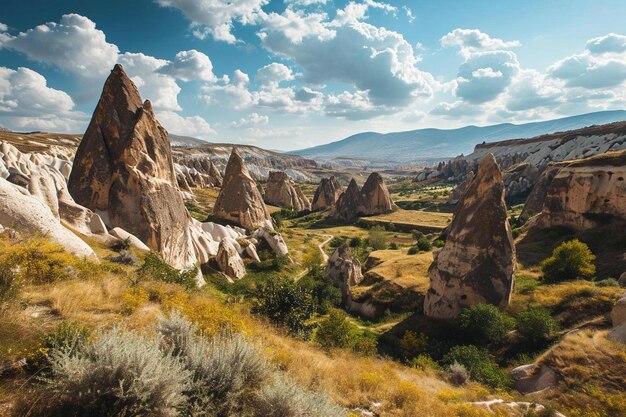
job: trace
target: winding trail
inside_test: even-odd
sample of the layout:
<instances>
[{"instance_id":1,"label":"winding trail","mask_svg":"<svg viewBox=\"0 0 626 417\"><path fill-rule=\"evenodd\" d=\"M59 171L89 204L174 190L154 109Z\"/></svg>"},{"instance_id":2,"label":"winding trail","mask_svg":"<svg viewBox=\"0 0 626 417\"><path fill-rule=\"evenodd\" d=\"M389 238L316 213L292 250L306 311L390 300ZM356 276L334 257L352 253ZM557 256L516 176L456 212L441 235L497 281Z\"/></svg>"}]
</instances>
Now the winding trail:
<instances>
[{"instance_id":1,"label":"winding trail","mask_svg":"<svg viewBox=\"0 0 626 417\"><path fill-rule=\"evenodd\" d=\"M333 235L329 234L321 234L320 236L326 237L328 238L318 245L318 248L324 260L323 263L326 264L330 258L324 250L324 246L330 242L334 237ZM306 269L302 271L295 277L295 281L299 281L302 278L309 272L308 269Z\"/></svg>"}]
</instances>

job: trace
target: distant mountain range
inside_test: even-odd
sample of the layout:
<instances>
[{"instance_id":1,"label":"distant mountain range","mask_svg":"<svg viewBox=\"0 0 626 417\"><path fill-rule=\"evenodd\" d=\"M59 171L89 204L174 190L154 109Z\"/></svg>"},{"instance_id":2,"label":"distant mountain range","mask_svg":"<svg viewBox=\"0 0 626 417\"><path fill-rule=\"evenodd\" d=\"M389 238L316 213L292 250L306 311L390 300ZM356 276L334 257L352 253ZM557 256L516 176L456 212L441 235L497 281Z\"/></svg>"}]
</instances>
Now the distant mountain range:
<instances>
[{"instance_id":1,"label":"distant mountain range","mask_svg":"<svg viewBox=\"0 0 626 417\"><path fill-rule=\"evenodd\" d=\"M472 152L477 144L508 139L527 138L545 134L576 129L587 126L603 124L626 120L626 110L617 110L592 113L562 118L548 121L528 123L519 125L507 123L481 127L470 126L454 129L440 129L430 128L384 134L373 132L359 133L339 141L328 144L291 152L306 158L333 163L371 167L384 167L388 166L429 164Z\"/></svg>"}]
</instances>

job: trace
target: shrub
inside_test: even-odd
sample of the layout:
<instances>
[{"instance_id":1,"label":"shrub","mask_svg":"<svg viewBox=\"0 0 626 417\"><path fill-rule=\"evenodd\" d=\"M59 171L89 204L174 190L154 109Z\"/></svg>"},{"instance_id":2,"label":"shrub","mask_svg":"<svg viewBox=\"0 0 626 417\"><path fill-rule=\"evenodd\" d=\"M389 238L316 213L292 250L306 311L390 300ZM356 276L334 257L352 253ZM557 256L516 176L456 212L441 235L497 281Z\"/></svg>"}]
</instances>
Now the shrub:
<instances>
[{"instance_id":1,"label":"shrub","mask_svg":"<svg viewBox=\"0 0 626 417\"><path fill-rule=\"evenodd\" d=\"M402 354L405 359L410 359L416 356L420 353L424 352L428 345L428 337L423 333L417 334L411 330L406 330L398 343L401 350Z\"/></svg>"},{"instance_id":2,"label":"shrub","mask_svg":"<svg viewBox=\"0 0 626 417\"><path fill-rule=\"evenodd\" d=\"M445 246L445 241L441 239L438 239L433 242L433 246L439 248L443 248L441 247Z\"/></svg>"},{"instance_id":3,"label":"shrub","mask_svg":"<svg viewBox=\"0 0 626 417\"><path fill-rule=\"evenodd\" d=\"M349 242L349 246L355 248L355 247L359 247L363 245L363 240L359 237L352 237Z\"/></svg>"},{"instance_id":4,"label":"shrub","mask_svg":"<svg viewBox=\"0 0 626 417\"><path fill-rule=\"evenodd\" d=\"M389 249L392 250L397 250L398 248L398 247L397 243L393 242L390 244L389 245Z\"/></svg>"},{"instance_id":5,"label":"shrub","mask_svg":"<svg viewBox=\"0 0 626 417\"><path fill-rule=\"evenodd\" d=\"M514 326L514 320L494 306L490 304L477 304L463 310L459 317L459 324L468 339L478 344L496 344L501 343L505 336Z\"/></svg>"},{"instance_id":6,"label":"shrub","mask_svg":"<svg viewBox=\"0 0 626 417\"><path fill-rule=\"evenodd\" d=\"M620 286L618 281L614 278L607 278L605 279L594 282L597 287L618 287Z\"/></svg>"},{"instance_id":7,"label":"shrub","mask_svg":"<svg viewBox=\"0 0 626 417\"><path fill-rule=\"evenodd\" d=\"M385 231L384 227L380 226L374 226L369 230L368 235L368 239L369 245L375 250L381 250L387 248L387 240L385 235Z\"/></svg>"},{"instance_id":8,"label":"shrub","mask_svg":"<svg viewBox=\"0 0 626 417\"><path fill-rule=\"evenodd\" d=\"M351 347L353 351L365 355L375 355L378 351L378 344L376 336L372 334L368 333L364 333L355 337Z\"/></svg>"},{"instance_id":9,"label":"shrub","mask_svg":"<svg viewBox=\"0 0 626 417\"><path fill-rule=\"evenodd\" d=\"M328 313L331 308L340 306L342 299L341 289L337 287L334 280L323 277L321 269L320 271L311 271L304 277L298 281L297 285L303 289L307 293L311 295L314 301L318 313L323 314Z\"/></svg>"},{"instance_id":10,"label":"shrub","mask_svg":"<svg viewBox=\"0 0 626 417\"><path fill-rule=\"evenodd\" d=\"M409 362L412 367L417 369L426 370L431 369L436 370L440 368L436 361L433 360L431 356L425 353L421 353L414 358Z\"/></svg>"},{"instance_id":11,"label":"shrub","mask_svg":"<svg viewBox=\"0 0 626 417\"><path fill-rule=\"evenodd\" d=\"M563 243L553 250L552 255L541 263L542 270L545 282L558 282L575 279L592 277L596 272L594 264L595 257L586 244L574 239Z\"/></svg>"},{"instance_id":12,"label":"shrub","mask_svg":"<svg viewBox=\"0 0 626 417\"><path fill-rule=\"evenodd\" d=\"M39 372L47 372L50 366L49 359L54 352L58 350L62 351L67 350L70 355L86 343L91 333L89 328L75 322L64 321L56 328L44 336L41 342L40 348L32 355L27 358L27 365L30 371Z\"/></svg>"},{"instance_id":13,"label":"shrub","mask_svg":"<svg viewBox=\"0 0 626 417\"><path fill-rule=\"evenodd\" d=\"M483 383L493 388L505 388L510 385L510 378L507 373L503 370L489 357L489 353L485 350L472 345L465 346L455 346L443 357L443 363L449 366L453 365L455 362L464 366L469 374L470 378Z\"/></svg>"},{"instance_id":14,"label":"shrub","mask_svg":"<svg viewBox=\"0 0 626 417\"><path fill-rule=\"evenodd\" d=\"M5 263L0 263L0 303L14 299L23 285L23 280L12 265Z\"/></svg>"},{"instance_id":15,"label":"shrub","mask_svg":"<svg viewBox=\"0 0 626 417\"><path fill-rule=\"evenodd\" d=\"M528 343L536 347L541 347L551 340L559 329L559 325L551 316L549 310L542 308L532 308L518 314L516 321L516 329L523 339Z\"/></svg>"},{"instance_id":16,"label":"shrub","mask_svg":"<svg viewBox=\"0 0 626 417\"><path fill-rule=\"evenodd\" d=\"M146 256L142 265L138 271L138 276L143 279L150 279L157 280L169 283L179 284L184 286L189 289L193 289L197 287L197 283L196 278L198 271L194 269L186 271L180 271L168 265L154 252L150 252Z\"/></svg>"},{"instance_id":17,"label":"shrub","mask_svg":"<svg viewBox=\"0 0 626 417\"><path fill-rule=\"evenodd\" d=\"M307 250L303 257L303 266L308 269L310 273L317 274L321 273L322 266L324 259L322 254L317 246L309 246Z\"/></svg>"},{"instance_id":18,"label":"shrub","mask_svg":"<svg viewBox=\"0 0 626 417\"><path fill-rule=\"evenodd\" d=\"M333 404L327 396L300 388L294 383L285 379L277 379L273 384L263 387L258 394L256 398L256 406L254 412L254 417L337 417L346 415L346 411Z\"/></svg>"},{"instance_id":19,"label":"shrub","mask_svg":"<svg viewBox=\"0 0 626 417\"><path fill-rule=\"evenodd\" d=\"M272 277L259 284L255 293L256 299L253 304L252 311L255 313L264 315L277 324L286 326L291 334L302 337L308 337L311 331L311 327L307 322L312 316L315 310L315 306L312 297L301 287L291 280L283 277Z\"/></svg>"},{"instance_id":20,"label":"shrub","mask_svg":"<svg viewBox=\"0 0 626 417\"><path fill-rule=\"evenodd\" d=\"M467 370L465 366L455 361L449 367L450 375L450 379L451 383L458 386L463 385L469 380L469 375Z\"/></svg>"},{"instance_id":21,"label":"shrub","mask_svg":"<svg viewBox=\"0 0 626 417\"><path fill-rule=\"evenodd\" d=\"M418 253L419 252L419 248L416 246L411 246L408 250L408 255L414 255Z\"/></svg>"},{"instance_id":22,"label":"shrub","mask_svg":"<svg viewBox=\"0 0 626 417\"><path fill-rule=\"evenodd\" d=\"M428 238L424 237L422 237L417 240L417 245L418 249L424 251L428 251L432 250L432 247L431 243Z\"/></svg>"},{"instance_id":23,"label":"shrub","mask_svg":"<svg viewBox=\"0 0 626 417\"><path fill-rule=\"evenodd\" d=\"M412 230L411 233L413 237L416 241L421 238L424 237L424 233L418 230Z\"/></svg>"},{"instance_id":24,"label":"shrub","mask_svg":"<svg viewBox=\"0 0 626 417\"><path fill-rule=\"evenodd\" d=\"M188 398L183 393L190 388L189 381L190 376L179 360L161 351L157 340L142 336L135 332L115 328L100 334L92 343L82 345L75 351L71 349L57 349L50 355L51 374L42 398L36 401L29 397L30 404L22 405L23 411L17 415L47 416L57 416L130 417L140 415L149 415L157 417L176 417Z\"/></svg>"},{"instance_id":25,"label":"shrub","mask_svg":"<svg viewBox=\"0 0 626 417\"><path fill-rule=\"evenodd\" d=\"M259 387L269 374L269 367L260 351L240 334L221 333L209 340L204 337L193 324L177 313L172 313L169 318L161 320L158 329L166 346L191 374L191 385L185 393L189 399L187 403L188 415L197 416L219 416L242 415L246 391L251 391Z\"/></svg>"},{"instance_id":26,"label":"shrub","mask_svg":"<svg viewBox=\"0 0 626 417\"><path fill-rule=\"evenodd\" d=\"M124 313L128 314L132 313L140 307L148 303L149 299L149 295L144 289L137 287L131 287L122 294L122 299L123 309Z\"/></svg>"},{"instance_id":27,"label":"shrub","mask_svg":"<svg viewBox=\"0 0 626 417\"><path fill-rule=\"evenodd\" d=\"M346 318L345 312L337 309L333 309L328 316L319 322L315 337L316 340L323 348L328 350L336 348L348 348L353 344L354 336L354 331L353 327Z\"/></svg>"},{"instance_id":28,"label":"shrub","mask_svg":"<svg viewBox=\"0 0 626 417\"><path fill-rule=\"evenodd\" d=\"M279 230L282 228L282 218L283 218L280 212L274 212L269 215L272 217L272 218L276 229Z\"/></svg>"},{"instance_id":29,"label":"shrub","mask_svg":"<svg viewBox=\"0 0 626 417\"><path fill-rule=\"evenodd\" d=\"M343 244L344 243L344 239L340 237L334 236L329 243L329 246L332 248L337 248Z\"/></svg>"},{"instance_id":30,"label":"shrub","mask_svg":"<svg viewBox=\"0 0 626 417\"><path fill-rule=\"evenodd\" d=\"M127 250L121 250L118 255L109 257L108 259L112 262L113 262L125 265L134 265L138 262L136 258L131 251Z\"/></svg>"}]
</instances>

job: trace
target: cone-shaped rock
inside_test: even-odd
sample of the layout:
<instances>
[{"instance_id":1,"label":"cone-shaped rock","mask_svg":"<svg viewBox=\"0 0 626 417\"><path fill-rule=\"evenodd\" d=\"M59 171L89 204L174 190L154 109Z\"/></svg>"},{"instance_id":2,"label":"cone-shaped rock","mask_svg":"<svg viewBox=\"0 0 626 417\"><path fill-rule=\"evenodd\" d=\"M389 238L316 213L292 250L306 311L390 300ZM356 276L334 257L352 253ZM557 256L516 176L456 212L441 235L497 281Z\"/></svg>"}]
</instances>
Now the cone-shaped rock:
<instances>
[{"instance_id":1,"label":"cone-shaped rock","mask_svg":"<svg viewBox=\"0 0 626 417\"><path fill-rule=\"evenodd\" d=\"M334 207L339 197L343 191L343 189L333 175L329 178L323 178L320 183L314 194L312 206L312 211L319 211L331 209Z\"/></svg>"},{"instance_id":2,"label":"cone-shaped rock","mask_svg":"<svg viewBox=\"0 0 626 417\"><path fill-rule=\"evenodd\" d=\"M352 255L349 248L345 242L335 250L329 259L327 266L324 272L324 276L334 279L340 287L342 292L342 301L343 305L349 305L351 297L350 291L351 287L359 284L363 278L360 261Z\"/></svg>"},{"instance_id":3,"label":"cone-shaped rock","mask_svg":"<svg viewBox=\"0 0 626 417\"><path fill-rule=\"evenodd\" d=\"M449 227L446 245L435 255L435 259L429 270L430 286L425 298L424 311L427 316L444 319L456 318L463 308L480 303L487 303L502 307L508 306L514 282L515 262L515 249L508 222L504 197L504 185L501 171L493 155L489 154L479 162L477 174L467 185L466 189L456 206L453 219Z\"/></svg>"},{"instance_id":4,"label":"cone-shaped rock","mask_svg":"<svg viewBox=\"0 0 626 417\"><path fill-rule=\"evenodd\" d=\"M210 161L209 170L209 175L213 180L213 185L217 187L221 187L223 180L221 173L219 171L213 162L214 161Z\"/></svg>"},{"instance_id":5,"label":"cone-shaped rock","mask_svg":"<svg viewBox=\"0 0 626 417\"><path fill-rule=\"evenodd\" d=\"M301 190L288 176L285 172L279 171L274 171L269 173L268 180L265 186L264 193L264 198L267 203L270 204L281 207L291 206L298 212L311 209L310 203L307 197L303 194Z\"/></svg>"},{"instance_id":6,"label":"cone-shaped rock","mask_svg":"<svg viewBox=\"0 0 626 417\"><path fill-rule=\"evenodd\" d=\"M215 219L240 226L250 231L262 227L266 227L273 228L270 216L256 183L249 173L242 158L238 153L234 147L228 162L226 168L222 186L214 207L213 216Z\"/></svg>"},{"instance_id":7,"label":"cone-shaped rock","mask_svg":"<svg viewBox=\"0 0 626 417\"><path fill-rule=\"evenodd\" d=\"M373 172L369 176L361 190L361 205L359 209L360 214L369 215L379 214L388 212L393 209L393 202L392 202L387 188L381 175L377 172Z\"/></svg>"},{"instance_id":8,"label":"cone-shaped rock","mask_svg":"<svg viewBox=\"0 0 626 417\"><path fill-rule=\"evenodd\" d=\"M333 218L345 221L351 221L357 217L360 204L360 191L356 181L352 179L347 188L339 197L333 210L332 216Z\"/></svg>"},{"instance_id":9,"label":"cone-shaped rock","mask_svg":"<svg viewBox=\"0 0 626 417\"><path fill-rule=\"evenodd\" d=\"M196 264L196 257L189 234L190 218L177 185L168 134L156 119L149 101L143 102L135 85L127 76L121 65L116 65L106 81L99 101L86 132L77 150L68 184L69 190L76 202L100 214L108 227L120 227L135 235L153 250L159 252L166 262L175 267L188 268Z\"/></svg>"}]
</instances>

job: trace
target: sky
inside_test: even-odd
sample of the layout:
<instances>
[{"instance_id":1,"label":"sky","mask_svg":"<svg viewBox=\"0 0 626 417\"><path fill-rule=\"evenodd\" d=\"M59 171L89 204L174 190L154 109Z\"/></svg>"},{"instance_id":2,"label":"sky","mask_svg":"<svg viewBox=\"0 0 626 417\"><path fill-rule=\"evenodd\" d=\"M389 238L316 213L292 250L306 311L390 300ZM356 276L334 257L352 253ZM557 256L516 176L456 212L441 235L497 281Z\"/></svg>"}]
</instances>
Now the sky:
<instances>
[{"instance_id":1,"label":"sky","mask_svg":"<svg viewBox=\"0 0 626 417\"><path fill-rule=\"evenodd\" d=\"M430 127L448 128L509 122L524 123L596 111L626 109L626 2L622 0L474 0L385 1L371 0L89 0L0 0L0 126L13 130L81 133L85 130L109 72L116 63L121 63L145 99L150 99L161 124L171 133L197 137L213 142L245 143L278 150L295 150L330 142L364 131L390 132Z\"/></svg>"}]
</instances>

